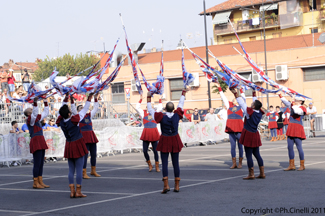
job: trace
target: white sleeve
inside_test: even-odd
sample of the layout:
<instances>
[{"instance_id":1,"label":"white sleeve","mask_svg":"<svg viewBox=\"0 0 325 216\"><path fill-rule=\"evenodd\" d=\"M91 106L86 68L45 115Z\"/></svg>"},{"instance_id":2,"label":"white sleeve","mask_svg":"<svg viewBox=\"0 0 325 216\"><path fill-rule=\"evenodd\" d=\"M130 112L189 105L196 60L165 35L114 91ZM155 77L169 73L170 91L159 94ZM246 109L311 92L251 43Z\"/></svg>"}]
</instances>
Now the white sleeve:
<instances>
[{"instance_id":1,"label":"white sleeve","mask_svg":"<svg viewBox=\"0 0 325 216\"><path fill-rule=\"evenodd\" d=\"M157 108L157 112L162 112L163 110L163 104L161 103L159 103Z\"/></svg>"},{"instance_id":2,"label":"white sleeve","mask_svg":"<svg viewBox=\"0 0 325 216\"><path fill-rule=\"evenodd\" d=\"M95 102L93 108L91 112L91 117L90 115L91 119L96 115L96 114L98 110L99 104L98 102Z\"/></svg>"},{"instance_id":3,"label":"white sleeve","mask_svg":"<svg viewBox=\"0 0 325 216\"><path fill-rule=\"evenodd\" d=\"M139 113L142 119L144 116L144 112L141 108L141 104L139 103L136 104L136 109Z\"/></svg>"},{"instance_id":4,"label":"white sleeve","mask_svg":"<svg viewBox=\"0 0 325 216\"><path fill-rule=\"evenodd\" d=\"M223 101L223 102L225 105L228 111L229 107L229 102L225 95L224 95L223 91L219 91L221 97Z\"/></svg>"},{"instance_id":5,"label":"white sleeve","mask_svg":"<svg viewBox=\"0 0 325 216\"><path fill-rule=\"evenodd\" d=\"M281 100L285 105L287 107L291 108L291 104L286 98L282 97L280 98Z\"/></svg>"},{"instance_id":6,"label":"white sleeve","mask_svg":"<svg viewBox=\"0 0 325 216\"><path fill-rule=\"evenodd\" d=\"M79 113L80 121L79 122L83 120L83 119L87 113L87 111L88 111L90 106L90 102L88 101L86 101L85 105L81 111Z\"/></svg>"},{"instance_id":7,"label":"white sleeve","mask_svg":"<svg viewBox=\"0 0 325 216\"><path fill-rule=\"evenodd\" d=\"M247 104L245 103L243 98L242 97L238 97L237 99L236 97L237 103L238 101L239 107L240 105L246 117L249 118L249 115L247 113Z\"/></svg>"},{"instance_id":8,"label":"white sleeve","mask_svg":"<svg viewBox=\"0 0 325 216\"><path fill-rule=\"evenodd\" d=\"M42 112L40 121L41 121L48 116L49 112L49 106L45 106L43 112Z\"/></svg>"},{"instance_id":9,"label":"white sleeve","mask_svg":"<svg viewBox=\"0 0 325 216\"><path fill-rule=\"evenodd\" d=\"M180 98L177 108L181 108L183 111L184 102L185 98L186 97L182 95Z\"/></svg>"},{"instance_id":10,"label":"white sleeve","mask_svg":"<svg viewBox=\"0 0 325 216\"><path fill-rule=\"evenodd\" d=\"M78 114L77 109L75 103L71 104L71 107L72 115L74 115Z\"/></svg>"},{"instance_id":11,"label":"white sleeve","mask_svg":"<svg viewBox=\"0 0 325 216\"><path fill-rule=\"evenodd\" d=\"M282 114L283 121L285 118L285 114Z\"/></svg>"},{"instance_id":12,"label":"white sleeve","mask_svg":"<svg viewBox=\"0 0 325 216\"><path fill-rule=\"evenodd\" d=\"M36 106L34 106L32 111L30 125L33 126L34 126L36 118L37 118L38 112L38 107Z\"/></svg>"},{"instance_id":13,"label":"white sleeve","mask_svg":"<svg viewBox=\"0 0 325 216\"><path fill-rule=\"evenodd\" d=\"M304 111L299 107L297 106L293 106L292 108L294 113L300 115L304 115Z\"/></svg>"},{"instance_id":14,"label":"white sleeve","mask_svg":"<svg viewBox=\"0 0 325 216\"><path fill-rule=\"evenodd\" d=\"M276 122L279 118L279 116L276 116Z\"/></svg>"},{"instance_id":15,"label":"white sleeve","mask_svg":"<svg viewBox=\"0 0 325 216\"><path fill-rule=\"evenodd\" d=\"M152 115L153 121L154 119L155 110L152 108L151 103L150 101L148 104L147 102L147 107L148 113L150 113L151 117Z\"/></svg>"},{"instance_id":16,"label":"white sleeve","mask_svg":"<svg viewBox=\"0 0 325 216\"><path fill-rule=\"evenodd\" d=\"M317 114L317 110L315 106L313 106L313 112L316 112Z\"/></svg>"}]
</instances>

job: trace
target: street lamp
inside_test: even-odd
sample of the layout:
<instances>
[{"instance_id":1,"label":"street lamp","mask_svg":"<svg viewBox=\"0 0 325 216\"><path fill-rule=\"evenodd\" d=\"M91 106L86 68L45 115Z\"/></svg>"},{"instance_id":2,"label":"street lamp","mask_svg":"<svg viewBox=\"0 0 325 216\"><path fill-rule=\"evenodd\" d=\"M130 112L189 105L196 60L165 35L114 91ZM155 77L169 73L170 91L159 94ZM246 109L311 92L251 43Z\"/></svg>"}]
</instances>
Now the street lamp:
<instances>
[{"instance_id":1,"label":"street lamp","mask_svg":"<svg viewBox=\"0 0 325 216\"><path fill-rule=\"evenodd\" d=\"M265 26L265 11L273 5L274 3L272 4L268 7L267 8L263 8L263 19L262 17L263 22L263 26L264 42L264 48L265 64L265 72L266 76L268 76L267 63L266 45L266 41ZM269 103L269 94L267 94L267 109L268 111ZM256 11L260 11L259 10L247 8L242 8L241 6L240 10L244 9ZM268 89L268 83L266 83L266 89ZM262 1L262 8L264 5L264 1ZM272 0L270 0L265 1L268 2Z\"/></svg>"},{"instance_id":2,"label":"street lamp","mask_svg":"<svg viewBox=\"0 0 325 216\"><path fill-rule=\"evenodd\" d=\"M207 32L206 17L206 13L205 0L203 0L204 15L204 19L205 33L205 37L206 53L206 62L209 63L208 51L209 51L208 47ZM211 96L210 83L211 82L207 81L208 87L208 98L209 108L211 108Z\"/></svg>"}]
</instances>

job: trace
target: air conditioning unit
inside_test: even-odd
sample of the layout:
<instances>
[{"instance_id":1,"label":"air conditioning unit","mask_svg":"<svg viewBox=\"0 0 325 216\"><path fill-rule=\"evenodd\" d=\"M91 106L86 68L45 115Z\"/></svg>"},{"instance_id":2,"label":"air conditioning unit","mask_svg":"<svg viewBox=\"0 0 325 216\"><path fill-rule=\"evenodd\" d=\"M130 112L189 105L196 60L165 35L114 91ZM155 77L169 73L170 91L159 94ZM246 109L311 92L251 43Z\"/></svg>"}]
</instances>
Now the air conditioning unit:
<instances>
[{"instance_id":1,"label":"air conditioning unit","mask_svg":"<svg viewBox=\"0 0 325 216\"><path fill-rule=\"evenodd\" d=\"M135 79L131 79L131 90L132 92L137 91L138 91L136 84Z\"/></svg>"},{"instance_id":2,"label":"air conditioning unit","mask_svg":"<svg viewBox=\"0 0 325 216\"><path fill-rule=\"evenodd\" d=\"M188 85L191 87L198 87L200 85L199 78L199 73L192 73L192 74L195 79Z\"/></svg>"},{"instance_id":3,"label":"air conditioning unit","mask_svg":"<svg viewBox=\"0 0 325 216\"><path fill-rule=\"evenodd\" d=\"M276 67L275 65L276 80L288 80L289 76L289 74L288 70L287 65L277 65Z\"/></svg>"},{"instance_id":4,"label":"air conditioning unit","mask_svg":"<svg viewBox=\"0 0 325 216\"><path fill-rule=\"evenodd\" d=\"M252 82L256 83L257 82L263 82L263 80L260 75L255 71L257 70L252 69L252 75L251 79L252 77ZM259 67L260 68L263 72L263 67Z\"/></svg>"}]
</instances>

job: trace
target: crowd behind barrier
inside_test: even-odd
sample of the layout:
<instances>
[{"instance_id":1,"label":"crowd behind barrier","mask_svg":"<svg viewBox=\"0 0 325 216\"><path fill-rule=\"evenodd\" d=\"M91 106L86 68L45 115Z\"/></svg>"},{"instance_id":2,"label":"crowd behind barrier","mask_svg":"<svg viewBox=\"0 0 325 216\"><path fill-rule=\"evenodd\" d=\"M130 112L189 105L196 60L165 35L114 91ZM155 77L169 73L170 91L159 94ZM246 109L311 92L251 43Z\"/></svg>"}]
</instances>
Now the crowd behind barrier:
<instances>
[{"instance_id":1,"label":"crowd behind barrier","mask_svg":"<svg viewBox=\"0 0 325 216\"><path fill-rule=\"evenodd\" d=\"M125 150L138 149L142 149L142 142L140 139L142 133L143 127L134 127L126 126L118 120L94 120L93 123L95 129L94 131L99 141L97 145L97 153L108 153L116 151L121 153ZM214 122L202 122L196 125L190 122L184 123L180 123L179 134L183 143L192 143L212 141L221 141L229 136L224 132L225 128L225 121L216 121ZM25 159L31 159L32 155L29 151L29 147L30 137L28 133L22 133L18 134L9 134L0 136L0 162L19 161ZM65 144L65 138L63 132L45 131L44 135L48 148L45 154L46 157L63 157ZM158 125L158 129L160 132L160 125Z\"/></svg>"}]
</instances>

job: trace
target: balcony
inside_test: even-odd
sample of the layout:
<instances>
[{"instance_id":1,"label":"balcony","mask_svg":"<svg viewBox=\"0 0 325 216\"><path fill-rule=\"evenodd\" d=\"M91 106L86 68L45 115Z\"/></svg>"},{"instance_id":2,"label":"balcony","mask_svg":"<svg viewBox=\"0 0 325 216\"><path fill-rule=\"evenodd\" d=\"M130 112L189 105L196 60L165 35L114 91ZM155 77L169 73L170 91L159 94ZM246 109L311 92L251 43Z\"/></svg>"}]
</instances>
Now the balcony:
<instances>
[{"instance_id":1,"label":"balcony","mask_svg":"<svg viewBox=\"0 0 325 216\"><path fill-rule=\"evenodd\" d=\"M245 32L255 31L263 29L263 20L261 19L257 20L257 24L255 19L251 19L244 21L241 20L236 22L231 22L238 33ZM221 25L215 25L214 34L219 36L224 35L222 36L233 34L233 30L230 24L228 22L227 24ZM278 27L281 25L279 23L278 16L266 16L265 19L265 28L273 28Z\"/></svg>"}]
</instances>

